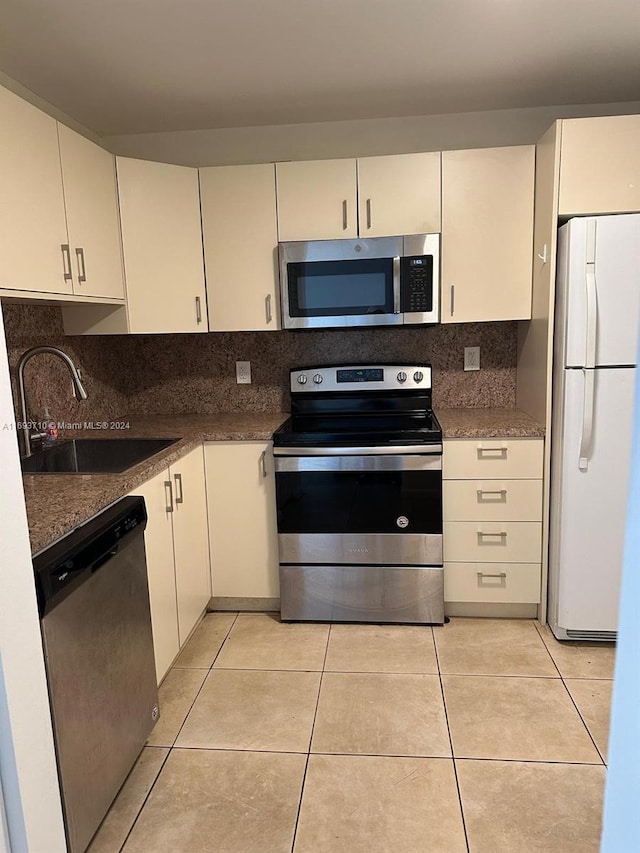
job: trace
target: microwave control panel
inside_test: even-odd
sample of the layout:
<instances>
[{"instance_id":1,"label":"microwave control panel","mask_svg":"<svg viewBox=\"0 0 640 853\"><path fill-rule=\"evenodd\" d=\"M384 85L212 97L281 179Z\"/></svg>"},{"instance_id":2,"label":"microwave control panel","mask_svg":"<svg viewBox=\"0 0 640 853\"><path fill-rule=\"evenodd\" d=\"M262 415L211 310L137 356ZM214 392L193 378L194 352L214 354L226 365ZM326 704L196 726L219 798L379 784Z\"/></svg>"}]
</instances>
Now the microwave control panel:
<instances>
[{"instance_id":1,"label":"microwave control panel","mask_svg":"<svg viewBox=\"0 0 640 853\"><path fill-rule=\"evenodd\" d=\"M430 254L421 256L404 256L400 260L401 300L401 310L406 313L421 313L433 311L433 258Z\"/></svg>"}]
</instances>

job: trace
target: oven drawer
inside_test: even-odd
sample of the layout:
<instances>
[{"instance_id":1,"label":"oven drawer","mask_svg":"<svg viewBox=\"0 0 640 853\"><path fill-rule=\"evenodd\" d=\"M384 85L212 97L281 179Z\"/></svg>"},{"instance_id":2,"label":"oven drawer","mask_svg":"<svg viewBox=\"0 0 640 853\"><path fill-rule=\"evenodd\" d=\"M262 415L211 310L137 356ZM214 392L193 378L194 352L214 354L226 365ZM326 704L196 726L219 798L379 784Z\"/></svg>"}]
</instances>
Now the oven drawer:
<instances>
[{"instance_id":1,"label":"oven drawer","mask_svg":"<svg viewBox=\"0 0 640 853\"><path fill-rule=\"evenodd\" d=\"M449 480L443 482L443 516L446 521L540 521L542 513L542 480L522 479L518 480Z\"/></svg>"},{"instance_id":2,"label":"oven drawer","mask_svg":"<svg viewBox=\"0 0 640 853\"><path fill-rule=\"evenodd\" d=\"M484 439L474 440L450 439L443 442L443 479L499 478L518 479L523 478L542 479L543 453L543 441L539 439Z\"/></svg>"},{"instance_id":3,"label":"oven drawer","mask_svg":"<svg viewBox=\"0 0 640 853\"><path fill-rule=\"evenodd\" d=\"M444 562L481 562L518 563L541 562L541 546L542 526L540 522L448 522L444 522Z\"/></svg>"},{"instance_id":4,"label":"oven drawer","mask_svg":"<svg viewBox=\"0 0 640 853\"><path fill-rule=\"evenodd\" d=\"M540 563L463 563L447 562L444 568L444 593L446 602L529 603L538 603L540 599Z\"/></svg>"}]
</instances>

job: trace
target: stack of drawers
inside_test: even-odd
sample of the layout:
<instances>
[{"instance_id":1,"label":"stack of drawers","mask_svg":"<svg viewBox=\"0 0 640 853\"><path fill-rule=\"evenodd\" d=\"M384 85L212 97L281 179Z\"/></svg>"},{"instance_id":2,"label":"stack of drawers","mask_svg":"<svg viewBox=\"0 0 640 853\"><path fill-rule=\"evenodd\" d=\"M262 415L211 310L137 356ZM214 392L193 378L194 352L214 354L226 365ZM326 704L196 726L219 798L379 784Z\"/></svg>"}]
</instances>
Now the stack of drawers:
<instances>
[{"instance_id":1,"label":"stack of drawers","mask_svg":"<svg viewBox=\"0 0 640 853\"><path fill-rule=\"evenodd\" d=\"M542 515L543 439L475 440L449 439L444 442L443 461L443 496L445 601L494 604L534 604L540 601Z\"/></svg>"}]
</instances>

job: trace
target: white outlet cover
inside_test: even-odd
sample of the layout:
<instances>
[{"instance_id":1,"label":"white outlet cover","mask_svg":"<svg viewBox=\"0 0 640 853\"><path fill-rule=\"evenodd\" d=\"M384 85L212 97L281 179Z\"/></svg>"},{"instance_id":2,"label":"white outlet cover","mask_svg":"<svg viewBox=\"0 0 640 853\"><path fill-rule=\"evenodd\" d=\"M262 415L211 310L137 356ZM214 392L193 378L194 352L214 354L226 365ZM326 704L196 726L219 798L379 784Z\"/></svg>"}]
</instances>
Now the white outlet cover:
<instances>
[{"instance_id":1,"label":"white outlet cover","mask_svg":"<svg viewBox=\"0 0 640 853\"><path fill-rule=\"evenodd\" d=\"M236 361L236 380L237 384L251 384L251 365L250 361Z\"/></svg>"},{"instance_id":2,"label":"white outlet cover","mask_svg":"<svg viewBox=\"0 0 640 853\"><path fill-rule=\"evenodd\" d=\"M480 371L480 347L464 347L464 371Z\"/></svg>"}]
</instances>

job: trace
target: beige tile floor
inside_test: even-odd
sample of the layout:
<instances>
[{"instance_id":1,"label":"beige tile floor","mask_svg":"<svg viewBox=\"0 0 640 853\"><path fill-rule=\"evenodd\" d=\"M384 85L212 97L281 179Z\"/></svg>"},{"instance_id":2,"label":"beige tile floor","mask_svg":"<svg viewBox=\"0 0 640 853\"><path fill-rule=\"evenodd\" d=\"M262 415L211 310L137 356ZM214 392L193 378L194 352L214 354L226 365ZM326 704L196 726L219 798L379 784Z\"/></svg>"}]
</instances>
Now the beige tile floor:
<instances>
[{"instance_id":1,"label":"beige tile floor","mask_svg":"<svg viewBox=\"0 0 640 853\"><path fill-rule=\"evenodd\" d=\"M530 620L454 619L443 627L302 624L282 625L274 614L207 614L160 688L161 718L90 848L90 853L429 853L588 853L598 851L614 658L613 646L558 643L547 629Z\"/></svg>"}]
</instances>

